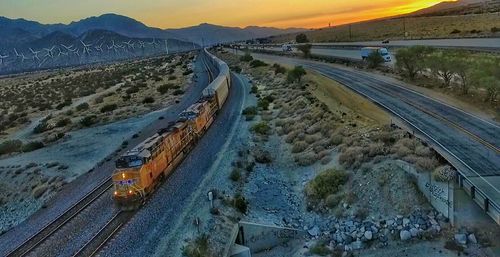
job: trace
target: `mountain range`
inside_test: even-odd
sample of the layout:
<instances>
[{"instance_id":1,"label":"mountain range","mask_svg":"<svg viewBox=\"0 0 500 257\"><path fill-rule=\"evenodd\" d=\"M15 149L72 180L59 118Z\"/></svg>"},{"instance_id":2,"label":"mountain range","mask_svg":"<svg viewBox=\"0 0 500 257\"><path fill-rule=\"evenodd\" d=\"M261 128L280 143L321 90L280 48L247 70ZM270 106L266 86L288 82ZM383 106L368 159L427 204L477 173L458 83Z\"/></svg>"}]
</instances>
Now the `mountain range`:
<instances>
[{"instance_id":1,"label":"mountain range","mask_svg":"<svg viewBox=\"0 0 500 257\"><path fill-rule=\"evenodd\" d=\"M219 26L205 23L196 26L178 29L163 29L150 27L136 20L125 16L114 14L106 14L96 17L91 17L66 24L42 24L38 22L21 19L11 19L4 17L0 17L0 47L6 48L15 45L22 44L39 40L56 32L60 32L75 37L79 37L85 33L93 30L110 31L131 38L142 38L175 39L193 42L199 44L212 44L266 37L280 34L297 32L304 30L295 28L287 29L281 29L265 27L249 27L243 28Z\"/></svg>"}]
</instances>

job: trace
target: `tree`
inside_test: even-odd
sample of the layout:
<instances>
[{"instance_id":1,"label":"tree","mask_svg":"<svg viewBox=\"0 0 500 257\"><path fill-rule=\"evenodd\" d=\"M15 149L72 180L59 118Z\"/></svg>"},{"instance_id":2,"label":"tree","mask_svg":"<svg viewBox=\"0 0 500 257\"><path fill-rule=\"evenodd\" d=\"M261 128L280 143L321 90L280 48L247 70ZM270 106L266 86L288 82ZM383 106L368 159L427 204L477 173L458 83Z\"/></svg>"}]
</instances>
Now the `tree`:
<instances>
[{"instance_id":1,"label":"tree","mask_svg":"<svg viewBox=\"0 0 500 257\"><path fill-rule=\"evenodd\" d=\"M287 77L287 81L290 83L296 82L300 82L302 77L307 74L303 67L301 66L295 66L295 68L289 71Z\"/></svg>"},{"instance_id":2,"label":"tree","mask_svg":"<svg viewBox=\"0 0 500 257\"><path fill-rule=\"evenodd\" d=\"M299 33L296 37L296 42L299 43L308 43L309 41L306 35L302 33L300 35Z\"/></svg>"},{"instance_id":3,"label":"tree","mask_svg":"<svg viewBox=\"0 0 500 257\"><path fill-rule=\"evenodd\" d=\"M454 65L453 60L448 51L444 52L441 52L437 54L432 54L426 58L426 62L428 67L431 71L433 75L442 80L445 87L449 87L453 78L454 74L452 70Z\"/></svg>"},{"instance_id":4,"label":"tree","mask_svg":"<svg viewBox=\"0 0 500 257\"><path fill-rule=\"evenodd\" d=\"M312 46L311 44L303 44L305 45L301 45L297 46L297 49L302 52L303 52L305 58L309 58L311 54L311 50Z\"/></svg>"},{"instance_id":5,"label":"tree","mask_svg":"<svg viewBox=\"0 0 500 257\"><path fill-rule=\"evenodd\" d=\"M414 46L412 47L399 49L396 54L396 67L401 71L407 75L413 81L419 73L425 68L425 63L424 58L429 54L433 52L433 48L428 47L424 46Z\"/></svg>"},{"instance_id":6,"label":"tree","mask_svg":"<svg viewBox=\"0 0 500 257\"><path fill-rule=\"evenodd\" d=\"M492 102L496 101L500 92L500 59L492 62L487 61L477 65L474 70L471 74L470 80L473 85L477 87L482 87L486 89L486 96L484 100L487 102Z\"/></svg>"},{"instance_id":7,"label":"tree","mask_svg":"<svg viewBox=\"0 0 500 257\"><path fill-rule=\"evenodd\" d=\"M368 64L369 68L376 68L382 64L383 62L384 64L384 60L383 58L378 51L372 51L369 55L367 59Z\"/></svg>"},{"instance_id":8,"label":"tree","mask_svg":"<svg viewBox=\"0 0 500 257\"><path fill-rule=\"evenodd\" d=\"M470 87L474 84L469 81L470 77L474 75L475 71L471 62L469 62L465 53L458 53L452 57L451 62L453 64L451 67L451 71L457 75L459 79L460 83L459 82L460 89L462 94L466 95L469 93Z\"/></svg>"},{"instance_id":9,"label":"tree","mask_svg":"<svg viewBox=\"0 0 500 257\"><path fill-rule=\"evenodd\" d=\"M245 55L241 57L240 58L241 61L245 62L249 62L253 60L253 58L249 53L245 53Z\"/></svg>"}]
</instances>

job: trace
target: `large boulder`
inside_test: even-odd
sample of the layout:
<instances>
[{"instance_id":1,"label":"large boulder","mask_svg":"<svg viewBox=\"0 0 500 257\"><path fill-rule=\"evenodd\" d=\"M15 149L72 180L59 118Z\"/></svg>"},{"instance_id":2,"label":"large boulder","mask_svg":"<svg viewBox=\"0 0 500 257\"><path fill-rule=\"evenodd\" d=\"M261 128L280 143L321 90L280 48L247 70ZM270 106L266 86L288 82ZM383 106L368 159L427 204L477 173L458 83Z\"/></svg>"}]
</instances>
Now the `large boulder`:
<instances>
[{"instance_id":1,"label":"large boulder","mask_svg":"<svg viewBox=\"0 0 500 257\"><path fill-rule=\"evenodd\" d=\"M372 231L365 231L364 233L364 237L368 240L372 240L373 236L373 235Z\"/></svg>"},{"instance_id":2,"label":"large boulder","mask_svg":"<svg viewBox=\"0 0 500 257\"><path fill-rule=\"evenodd\" d=\"M463 245L467 244L467 235L465 234L455 234L454 238L457 243Z\"/></svg>"},{"instance_id":3,"label":"large boulder","mask_svg":"<svg viewBox=\"0 0 500 257\"><path fill-rule=\"evenodd\" d=\"M405 230L401 230L400 233L400 238L402 241L406 241L410 239L411 239L411 233L409 231Z\"/></svg>"}]
</instances>

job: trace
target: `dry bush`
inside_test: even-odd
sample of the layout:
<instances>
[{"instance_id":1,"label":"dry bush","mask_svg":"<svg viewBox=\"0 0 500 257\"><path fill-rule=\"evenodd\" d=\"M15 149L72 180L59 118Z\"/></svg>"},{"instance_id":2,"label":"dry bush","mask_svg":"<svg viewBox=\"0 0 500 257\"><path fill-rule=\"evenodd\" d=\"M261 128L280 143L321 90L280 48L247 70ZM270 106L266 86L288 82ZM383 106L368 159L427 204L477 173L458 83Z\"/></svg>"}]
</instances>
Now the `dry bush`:
<instances>
[{"instance_id":1,"label":"dry bush","mask_svg":"<svg viewBox=\"0 0 500 257\"><path fill-rule=\"evenodd\" d=\"M309 144L303 141L296 141L298 142L294 142L292 148L292 153L297 153L302 152L308 148Z\"/></svg>"},{"instance_id":2,"label":"dry bush","mask_svg":"<svg viewBox=\"0 0 500 257\"><path fill-rule=\"evenodd\" d=\"M311 144L312 144L320 140L321 140L322 136L318 134L313 134L315 135L306 135L304 139L306 143Z\"/></svg>"},{"instance_id":3,"label":"dry bush","mask_svg":"<svg viewBox=\"0 0 500 257\"><path fill-rule=\"evenodd\" d=\"M435 168L439 166L439 161L432 157L431 158L425 157L419 157L415 163L417 167L423 170L428 171L433 171Z\"/></svg>"},{"instance_id":4,"label":"dry bush","mask_svg":"<svg viewBox=\"0 0 500 257\"><path fill-rule=\"evenodd\" d=\"M353 164L357 163L359 164L364 159L363 148L361 147L352 147L348 148L343 152L339 155L339 163L347 168L354 167L355 165Z\"/></svg>"},{"instance_id":5,"label":"dry bush","mask_svg":"<svg viewBox=\"0 0 500 257\"><path fill-rule=\"evenodd\" d=\"M368 156L370 157L374 157L376 156L385 154L385 148L383 143L370 143L368 147Z\"/></svg>"},{"instance_id":6,"label":"dry bush","mask_svg":"<svg viewBox=\"0 0 500 257\"><path fill-rule=\"evenodd\" d=\"M349 177L347 173L343 171L339 171L334 169L328 169L320 173L306 185L305 190L306 196L311 199L316 200L324 199L328 196L336 193L340 190L341 186L347 182Z\"/></svg>"},{"instance_id":7,"label":"dry bush","mask_svg":"<svg viewBox=\"0 0 500 257\"><path fill-rule=\"evenodd\" d=\"M437 168L433 171L432 176L434 179L435 180L441 182L447 182L452 181L455 179L456 175L457 172L451 167L447 165L443 166L441 166Z\"/></svg>"},{"instance_id":8,"label":"dry bush","mask_svg":"<svg viewBox=\"0 0 500 257\"><path fill-rule=\"evenodd\" d=\"M322 165L326 165L332 161L332 158L330 156L327 156L323 157L320 161L320 162Z\"/></svg>"},{"instance_id":9,"label":"dry bush","mask_svg":"<svg viewBox=\"0 0 500 257\"><path fill-rule=\"evenodd\" d=\"M285 142L290 144L294 142L297 137L299 133L298 131L292 131L286 136L285 141ZM283 128L283 132L285 133L285 128Z\"/></svg>"},{"instance_id":10,"label":"dry bush","mask_svg":"<svg viewBox=\"0 0 500 257\"><path fill-rule=\"evenodd\" d=\"M343 136L340 134L332 134L330 137L330 141L331 145L337 146L338 145L342 144L343 142Z\"/></svg>"},{"instance_id":11,"label":"dry bush","mask_svg":"<svg viewBox=\"0 0 500 257\"><path fill-rule=\"evenodd\" d=\"M34 198L37 199L41 197L47 190L48 189L47 185L41 185L36 187L35 187L32 192Z\"/></svg>"},{"instance_id":12,"label":"dry bush","mask_svg":"<svg viewBox=\"0 0 500 257\"><path fill-rule=\"evenodd\" d=\"M415 150L415 154L422 157L427 156L431 156L432 154L432 153L431 149L423 145L418 145Z\"/></svg>"},{"instance_id":13,"label":"dry bush","mask_svg":"<svg viewBox=\"0 0 500 257\"><path fill-rule=\"evenodd\" d=\"M308 166L313 164L318 160L318 156L315 153L311 152L306 152L308 153L304 153L296 155L295 158L296 163L300 166Z\"/></svg>"}]
</instances>

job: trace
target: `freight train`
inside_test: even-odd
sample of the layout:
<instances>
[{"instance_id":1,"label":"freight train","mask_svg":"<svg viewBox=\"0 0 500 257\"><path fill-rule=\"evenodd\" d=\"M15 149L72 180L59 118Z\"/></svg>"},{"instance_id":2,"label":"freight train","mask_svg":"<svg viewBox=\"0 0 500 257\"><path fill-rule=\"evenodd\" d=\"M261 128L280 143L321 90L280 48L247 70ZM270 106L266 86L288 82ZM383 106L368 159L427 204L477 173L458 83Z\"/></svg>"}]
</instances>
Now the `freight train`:
<instances>
[{"instance_id":1,"label":"freight train","mask_svg":"<svg viewBox=\"0 0 500 257\"><path fill-rule=\"evenodd\" d=\"M112 176L114 188L113 198L118 206L123 210L131 210L139 208L160 182L171 174L196 144L213 122L217 114L227 100L231 83L230 72L227 64L209 53L205 48L203 54L206 54L219 72L218 76L203 90L202 98L197 102L182 112L177 120L125 153L115 162L116 168Z\"/></svg>"}]
</instances>

